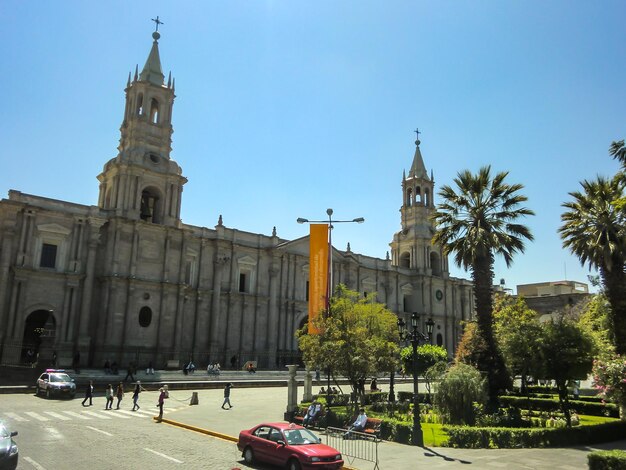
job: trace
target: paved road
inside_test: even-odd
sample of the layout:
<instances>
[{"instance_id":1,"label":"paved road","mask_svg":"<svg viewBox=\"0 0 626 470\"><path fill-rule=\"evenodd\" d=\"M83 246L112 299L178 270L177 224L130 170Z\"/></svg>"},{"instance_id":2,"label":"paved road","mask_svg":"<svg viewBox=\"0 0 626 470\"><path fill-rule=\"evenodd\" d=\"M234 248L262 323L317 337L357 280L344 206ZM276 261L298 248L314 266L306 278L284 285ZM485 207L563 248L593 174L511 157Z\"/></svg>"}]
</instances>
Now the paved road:
<instances>
[{"instance_id":1,"label":"paved road","mask_svg":"<svg viewBox=\"0 0 626 470\"><path fill-rule=\"evenodd\" d=\"M119 470L140 468L163 469L181 468L188 469L263 469L244 465L234 443L168 425L154 423L151 418L156 412L156 392L145 392L140 397L141 411L135 413L131 412L132 403L128 394L122 405L122 410L104 411L104 397L97 396L92 407L81 407L82 397L71 400L47 400L29 395L3 395L0 401L0 419L4 419L11 429L20 433L16 439L20 448L20 469L52 470L107 469ZM535 449L471 450L440 448L427 450L383 441L379 446L379 469L384 470L397 470L421 468L446 469L466 468L483 469L535 469L570 470L587 468L586 456L590 449ZM251 427L262 420L281 420L287 398L287 388L234 389L231 395L233 409L221 410L222 390L202 390L198 392L199 406L188 406L189 391L172 391L166 406L166 418L230 435L237 436L240 430ZM372 470L374 466L373 462L345 459L353 468ZM626 448L626 440L600 447L607 448Z\"/></svg>"}]
</instances>

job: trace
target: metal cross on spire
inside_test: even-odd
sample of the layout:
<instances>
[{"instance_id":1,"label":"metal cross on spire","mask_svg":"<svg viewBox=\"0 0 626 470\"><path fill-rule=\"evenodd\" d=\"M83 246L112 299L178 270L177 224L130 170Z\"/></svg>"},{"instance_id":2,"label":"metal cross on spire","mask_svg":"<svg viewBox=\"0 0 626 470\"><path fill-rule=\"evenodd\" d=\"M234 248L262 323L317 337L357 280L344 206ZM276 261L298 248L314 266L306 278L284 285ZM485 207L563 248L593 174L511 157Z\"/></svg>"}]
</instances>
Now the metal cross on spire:
<instances>
[{"instance_id":1,"label":"metal cross on spire","mask_svg":"<svg viewBox=\"0 0 626 470\"><path fill-rule=\"evenodd\" d=\"M164 24L161 20L160 22L159 16L157 16L156 19L151 19L151 21L154 21L156 25L156 30L154 31L158 32L159 25Z\"/></svg>"},{"instance_id":2,"label":"metal cross on spire","mask_svg":"<svg viewBox=\"0 0 626 470\"><path fill-rule=\"evenodd\" d=\"M416 134L416 139L419 140L419 134L421 133L417 127L415 131L414 131Z\"/></svg>"}]
</instances>

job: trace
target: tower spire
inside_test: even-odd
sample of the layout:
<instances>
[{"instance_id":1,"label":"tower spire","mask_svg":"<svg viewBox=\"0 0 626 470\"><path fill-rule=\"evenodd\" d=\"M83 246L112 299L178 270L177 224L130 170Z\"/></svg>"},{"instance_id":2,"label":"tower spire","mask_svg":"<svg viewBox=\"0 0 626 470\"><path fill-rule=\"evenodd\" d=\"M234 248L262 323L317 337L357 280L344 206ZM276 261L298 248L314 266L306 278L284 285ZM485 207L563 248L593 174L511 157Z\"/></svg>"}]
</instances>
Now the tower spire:
<instances>
[{"instance_id":1,"label":"tower spire","mask_svg":"<svg viewBox=\"0 0 626 470\"><path fill-rule=\"evenodd\" d=\"M428 174L425 167L419 146L421 142L419 139L419 134L421 133L418 128L414 131L416 134L416 140L415 142L416 148L412 164L409 173L409 177L416 177L421 178L428 179Z\"/></svg>"},{"instance_id":2,"label":"tower spire","mask_svg":"<svg viewBox=\"0 0 626 470\"><path fill-rule=\"evenodd\" d=\"M158 15L157 18L151 20L156 23L156 29L152 34L153 39L154 39L152 47L143 69L139 77L141 81L146 81L156 85L163 85L164 81L164 75L162 71L158 46L158 41L160 38L160 34L158 31L158 26L165 23L160 21Z\"/></svg>"}]
</instances>

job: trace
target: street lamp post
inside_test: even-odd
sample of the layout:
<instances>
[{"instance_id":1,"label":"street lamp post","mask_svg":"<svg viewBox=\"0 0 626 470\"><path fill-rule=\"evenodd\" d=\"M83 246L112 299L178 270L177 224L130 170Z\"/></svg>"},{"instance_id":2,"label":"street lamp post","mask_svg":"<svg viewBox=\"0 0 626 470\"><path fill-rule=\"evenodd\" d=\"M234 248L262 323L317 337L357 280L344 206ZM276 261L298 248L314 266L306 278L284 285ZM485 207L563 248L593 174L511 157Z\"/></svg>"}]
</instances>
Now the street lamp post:
<instances>
[{"instance_id":1,"label":"street lamp post","mask_svg":"<svg viewBox=\"0 0 626 470\"><path fill-rule=\"evenodd\" d=\"M326 212L328 216L328 220L311 220L304 218L297 218L297 223L301 224L308 223L328 223L329 230L328 233L328 257L326 299L325 305L327 314L330 314L330 298L333 291L332 246L332 231L334 223L362 223L366 220L362 217L355 218L351 220L336 220L332 219L333 212L333 208L328 208ZM330 404L330 377L331 371L329 366L327 372L327 404Z\"/></svg>"},{"instance_id":2,"label":"street lamp post","mask_svg":"<svg viewBox=\"0 0 626 470\"><path fill-rule=\"evenodd\" d=\"M428 335L425 335L418 330L418 326L419 318L417 313L413 312L411 316L411 328L410 332L406 327L406 323L402 319L398 319L398 327L401 340L406 340L411 343L413 352L412 358L413 380L413 421L412 444L423 447L424 443L420 419L420 414L418 390L417 350L420 340L429 341L432 331L435 322L430 318L426 323L427 331Z\"/></svg>"},{"instance_id":3,"label":"street lamp post","mask_svg":"<svg viewBox=\"0 0 626 470\"><path fill-rule=\"evenodd\" d=\"M301 224L308 223L328 223L329 230L328 235L328 274L326 304L327 311L329 310L330 300L333 290L333 272L332 265L333 261L332 248L332 231L334 227L333 224L338 223L362 223L366 220L362 217L355 218L351 220L338 220L332 219L333 212L333 208L328 208L326 212L328 216L328 220L311 220L304 218L297 218L297 223Z\"/></svg>"}]
</instances>

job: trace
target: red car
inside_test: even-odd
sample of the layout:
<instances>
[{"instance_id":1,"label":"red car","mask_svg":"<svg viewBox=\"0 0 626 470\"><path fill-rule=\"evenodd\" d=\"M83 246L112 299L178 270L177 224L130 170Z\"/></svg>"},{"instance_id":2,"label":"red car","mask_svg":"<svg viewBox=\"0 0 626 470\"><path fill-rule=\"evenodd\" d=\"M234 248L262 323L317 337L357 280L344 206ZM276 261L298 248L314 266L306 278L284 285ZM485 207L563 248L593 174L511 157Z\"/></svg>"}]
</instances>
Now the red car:
<instances>
[{"instance_id":1,"label":"red car","mask_svg":"<svg viewBox=\"0 0 626 470\"><path fill-rule=\"evenodd\" d=\"M308 429L292 423L264 423L239 433L238 448L241 452L246 463L251 463L255 461L263 462L281 466L290 470L309 469L340 469L343 465L342 454L331 447L321 443L321 439Z\"/></svg>"}]
</instances>

